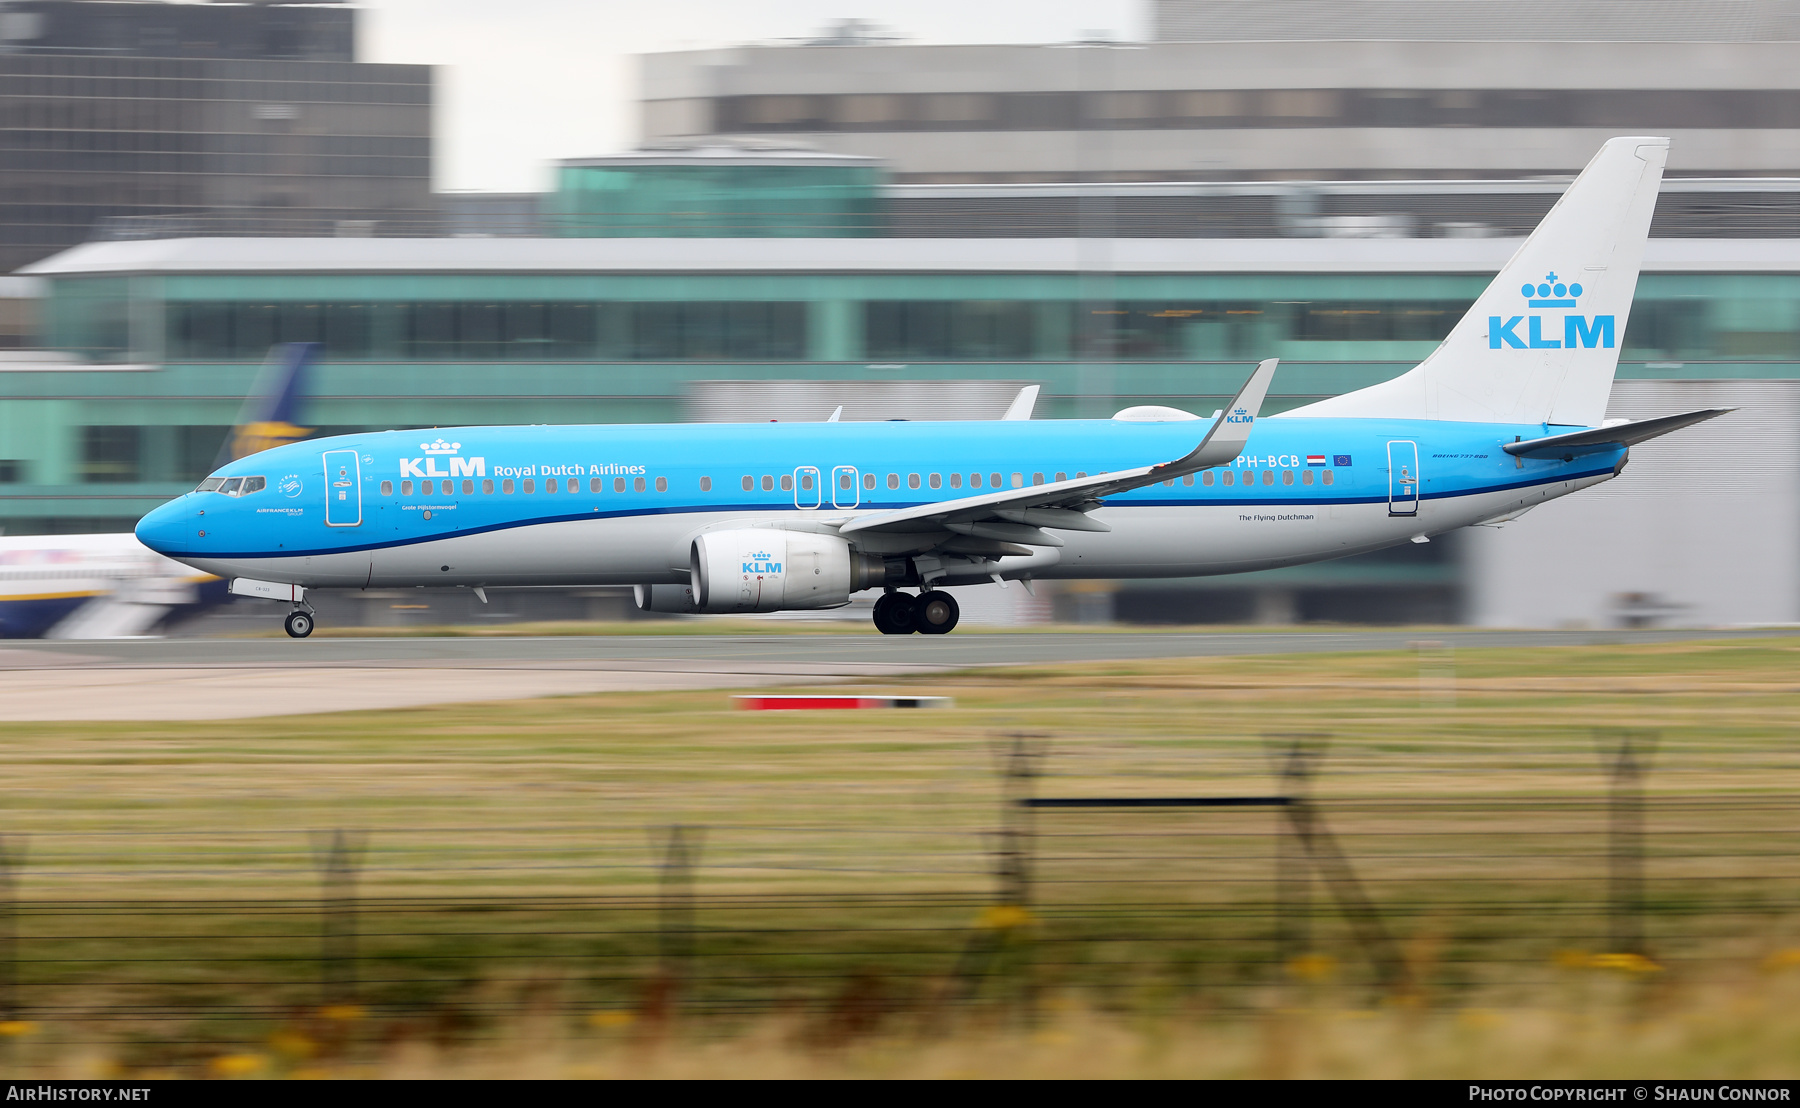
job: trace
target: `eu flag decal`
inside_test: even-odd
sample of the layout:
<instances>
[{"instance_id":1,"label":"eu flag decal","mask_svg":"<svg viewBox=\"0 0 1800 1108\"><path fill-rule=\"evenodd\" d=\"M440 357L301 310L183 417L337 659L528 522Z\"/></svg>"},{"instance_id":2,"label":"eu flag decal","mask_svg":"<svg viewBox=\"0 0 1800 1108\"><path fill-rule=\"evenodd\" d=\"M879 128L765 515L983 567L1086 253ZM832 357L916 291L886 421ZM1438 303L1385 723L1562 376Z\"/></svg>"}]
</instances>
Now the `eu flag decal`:
<instances>
[{"instance_id":1,"label":"eu flag decal","mask_svg":"<svg viewBox=\"0 0 1800 1108\"><path fill-rule=\"evenodd\" d=\"M1334 466L1342 468L1352 466L1352 459L1350 455L1334 455Z\"/></svg>"}]
</instances>

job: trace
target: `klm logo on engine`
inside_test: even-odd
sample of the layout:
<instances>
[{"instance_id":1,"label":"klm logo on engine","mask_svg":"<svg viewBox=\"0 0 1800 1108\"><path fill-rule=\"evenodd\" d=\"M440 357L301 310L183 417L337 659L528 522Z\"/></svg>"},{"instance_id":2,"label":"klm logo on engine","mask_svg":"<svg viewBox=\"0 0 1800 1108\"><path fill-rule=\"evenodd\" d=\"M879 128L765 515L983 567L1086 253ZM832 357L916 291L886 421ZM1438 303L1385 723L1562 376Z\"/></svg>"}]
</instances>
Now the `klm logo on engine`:
<instances>
[{"instance_id":1,"label":"klm logo on engine","mask_svg":"<svg viewBox=\"0 0 1800 1108\"><path fill-rule=\"evenodd\" d=\"M448 442L439 437L433 442L420 444L424 458L399 458L400 476L404 478L465 477L485 477L485 457L465 458L458 456L461 444ZM438 462L441 457L448 463L448 470L440 468Z\"/></svg>"},{"instance_id":2,"label":"klm logo on engine","mask_svg":"<svg viewBox=\"0 0 1800 1108\"><path fill-rule=\"evenodd\" d=\"M1561 337L1556 337L1555 323L1551 323L1550 338L1545 335L1545 315L1531 314L1510 317L1490 316L1488 336L1490 349L1513 349L1614 348L1616 340L1615 316L1611 315L1584 316L1579 314L1562 315ZM1539 284L1525 284L1520 288L1528 308L1576 308L1584 287L1578 283L1560 281L1553 271ZM1521 325L1526 329L1523 335L1518 332Z\"/></svg>"},{"instance_id":3,"label":"klm logo on engine","mask_svg":"<svg viewBox=\"0 0 1800 1108\"><path fill-rule=\"evenodd\" d=\"M756 552L748 555L747 559L742 562L742 572L747 575L751 574L766 575L779 575L782 571L782 563L778 561L772 561L766 552Z\"/></svg>"}]
</instances>

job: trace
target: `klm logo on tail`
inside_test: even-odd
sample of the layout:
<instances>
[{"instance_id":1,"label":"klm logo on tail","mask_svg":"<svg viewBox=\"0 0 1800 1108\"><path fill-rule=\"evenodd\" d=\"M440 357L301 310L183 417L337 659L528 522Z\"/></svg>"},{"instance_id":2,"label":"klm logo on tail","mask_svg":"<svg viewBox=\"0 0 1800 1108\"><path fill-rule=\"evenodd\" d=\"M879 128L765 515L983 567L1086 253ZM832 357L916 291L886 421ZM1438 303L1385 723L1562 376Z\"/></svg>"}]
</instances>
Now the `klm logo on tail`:
<instances>
[{"instance_id":1,"label":"klm logo on tail","mask_svg":"<svg viewBox=\"0 0 1800 1108\"><path fill-rule=\"evenodd\" d=\"M1544 336L1544 315L1532 314L1509 317L1490 316L1488 336L1490 350L1510 349L1614 348L1616 340L1616 325L1614 315L1597 315L1590 318L1579 314L1563 315L1562 338ZM1541 283L1520 286L1528 308L1575 308L1584 289L1579 283L1564 283L1551 271ZM1525 333L1522 337L1518 331L1521 324L1525 324Z\"/></svg>"}]
</instances>

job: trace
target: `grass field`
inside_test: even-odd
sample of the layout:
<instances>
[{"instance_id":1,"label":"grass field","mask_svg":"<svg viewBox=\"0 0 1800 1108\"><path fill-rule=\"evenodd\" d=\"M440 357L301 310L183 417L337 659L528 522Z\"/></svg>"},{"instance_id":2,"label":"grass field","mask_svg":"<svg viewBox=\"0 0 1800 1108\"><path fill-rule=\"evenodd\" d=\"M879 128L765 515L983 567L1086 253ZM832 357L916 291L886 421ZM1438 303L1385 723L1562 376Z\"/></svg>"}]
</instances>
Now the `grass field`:
<instances>
[{"instance_id":1,"label":"grass field","mask_svg":"<svg viewBox=\"0 0 1800 1108\"><path fill-rule=\"evenodd\" d=\"M1372 1042L1415 1033L1438 1045L1407 1072L1450 1072L1483 1041L1523 1065L1539 1048L1593 1072L1678 1056L1689 1074L1713 1065L1800 1070L1800 1021L1786 991L1800 972L1800 643L1787 640L1458 652L1453 660L1402 653L1204 659L982 671L884 685L955 696L952 712L736 713L723 693L615 695L199 724L0 724L6 802L0 833L27 857L17 879L20 1013L34 1026L8 1040L17 1065L36 1072L100 1064L195 1073L248 1049L242 1072L285 1072L306 1062L476 1072L527 1065L548 1075L594 1060L612 1073L759 1067L770 1073L982 1070L986 1058L1050 1074L1074 1066L1054 1035L1091 1036L1104 1072L1391 1072L1364 1057ZM991 928L1000 787L993 748L1015 733L1042 737L1041 796L1266 795L1279 789L1267 748L1296 732L1330 736L1313 793L1408 968L1404 995L1383 988L1323 883L1313 882L1303 958L1288 963L1274 908L1279 816L1270 810L1038 813L1030 922ZM1620 726L1659 734L1647 787L1647 959L1608 962L1606 778L1595 733ZM318 834L336 828L366 834L358 880L357 1020L320 1030ZM699 828L694 957L672 959L658 919L658 830L673 823ZM1647 1053L1642 1037L1571 1041L1566 1020L1650 1029L1681 1045ZM1299 1011L1315 1050L1271 1053L1269 1013ZM641 1029L674 1012L670 1035L701 1034L705 1049L648 1048ZM953 1044L906 1037L951 1019L970 1021ZM813 1051L817 1037L886 1045ZM1038 1032L1009 1030L1035 1002ZM315 1044L284 1056L269 1036Z\"/></svg>"}]
</instances>

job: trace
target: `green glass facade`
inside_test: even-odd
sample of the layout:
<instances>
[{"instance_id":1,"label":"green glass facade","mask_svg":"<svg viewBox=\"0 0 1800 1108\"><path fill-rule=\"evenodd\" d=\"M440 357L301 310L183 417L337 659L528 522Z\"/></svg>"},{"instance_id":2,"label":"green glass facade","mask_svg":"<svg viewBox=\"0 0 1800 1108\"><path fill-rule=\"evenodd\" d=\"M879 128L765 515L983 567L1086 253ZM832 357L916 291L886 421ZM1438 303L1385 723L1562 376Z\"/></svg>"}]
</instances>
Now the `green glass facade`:
<instances>
[{"instance_id":1,"label":"green glass facade","mask_svg":"<svg viewBox=\"0 0 1800 1108\"><path fill-rule=\"evenodd\" d=\"M857 237L883 234L886 224L882 194L886 173L875 163L860 165L701 163L686 160L663 163L637 163L621 160L602 164L564 164L558 168L556 190L546 198L546 221L553 234L566 237Z\"/></svg>"},{"instance_id":2,"label":"green glass facade","mask_svg":"<svg viewBox=\"0 0 1800 1108\"><path fill-rule=\"evenodd\" d=\"M356 273L303 275L206 274L50 277L44 314L48 342L94 368L0 373L0 523L10 534L123 526L205 472L272 342L311 341L324 344L306 420L328 431L488 423L679 421L691 383L729 379L916 380L990 378L1042 382L1041 417L1102 416L1128 404L1162 403L1209 412L1238 386L1250 360L1281 356L1270 407L1281 409L1384 380L1422 359L1486 284L1485 276L1416 274L1111 275L1106 300L1093 299L1094 279L1071 273ZM1645 274L1625 333L1622 378L1789 378L1800 376L1800 274Z\"/></svg>"}]
</instances>

